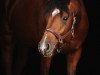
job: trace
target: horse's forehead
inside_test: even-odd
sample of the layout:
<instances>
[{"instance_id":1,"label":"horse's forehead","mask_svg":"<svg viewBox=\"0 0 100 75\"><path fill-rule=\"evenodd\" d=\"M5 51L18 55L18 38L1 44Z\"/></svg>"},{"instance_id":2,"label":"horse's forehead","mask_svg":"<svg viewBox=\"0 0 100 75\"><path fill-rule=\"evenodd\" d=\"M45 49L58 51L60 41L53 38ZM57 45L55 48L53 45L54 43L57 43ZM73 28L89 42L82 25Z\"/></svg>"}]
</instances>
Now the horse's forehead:
<instances>
[{"instance_id":1,"label":"horse's forehead","mask_svg":"<svg viewBox=\"0 0 100 75\"><path fill-rule=\"evenodd\" d=\"M60 11L60 10L56 8L55 8L52 13L52 17L53 17L61 12Z\"/></svg>"}]
</instances>

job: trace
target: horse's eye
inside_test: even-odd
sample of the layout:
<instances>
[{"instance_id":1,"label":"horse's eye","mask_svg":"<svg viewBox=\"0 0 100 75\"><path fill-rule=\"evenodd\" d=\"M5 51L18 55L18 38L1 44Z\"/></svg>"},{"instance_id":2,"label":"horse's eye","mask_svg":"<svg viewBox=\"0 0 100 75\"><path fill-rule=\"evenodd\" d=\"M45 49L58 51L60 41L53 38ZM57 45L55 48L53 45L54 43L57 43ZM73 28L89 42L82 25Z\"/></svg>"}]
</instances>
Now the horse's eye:
<instances>
[{"instance_id":1,"label":"horse's eye","mask_svg":"<svg viewBox=\"0 0 100 75\"><path fill-rule=\"evenodd\" d=\"M67 21L68 17L69 16L64 16L62 19L65 21Z\"/></svg>"}]
</instances>

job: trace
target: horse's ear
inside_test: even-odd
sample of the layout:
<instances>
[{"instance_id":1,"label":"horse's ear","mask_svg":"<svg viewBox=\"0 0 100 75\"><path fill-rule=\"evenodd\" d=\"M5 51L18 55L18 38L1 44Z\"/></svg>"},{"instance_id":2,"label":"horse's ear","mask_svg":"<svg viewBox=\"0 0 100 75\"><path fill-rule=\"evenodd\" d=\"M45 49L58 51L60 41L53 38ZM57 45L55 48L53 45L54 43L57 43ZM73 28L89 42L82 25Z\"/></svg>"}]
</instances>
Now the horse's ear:
<instances>
[{"instance_id":1,"label":"horse's ear","mask_svg":"<svg viewBox=\"0 0 100 75\"><path fill-rule=\"evenodd\" d=\"M73 4L72 0L69 0L68 8L70 11L71 12L72 12L74 7L73 8Z\"/></svg>"},{"instance_id":2,"label":"horse's ear","mask_svg":"<svg viewBox=\"0 0 100 75\"><path fill-rule=\"evenodd\" d=\"M68 3L68 8L70 11L74 11L75 12L79 11L80 7L80 2L79 1L81 0L70 0L69 5Z\"/></svg>"}]
</instances>

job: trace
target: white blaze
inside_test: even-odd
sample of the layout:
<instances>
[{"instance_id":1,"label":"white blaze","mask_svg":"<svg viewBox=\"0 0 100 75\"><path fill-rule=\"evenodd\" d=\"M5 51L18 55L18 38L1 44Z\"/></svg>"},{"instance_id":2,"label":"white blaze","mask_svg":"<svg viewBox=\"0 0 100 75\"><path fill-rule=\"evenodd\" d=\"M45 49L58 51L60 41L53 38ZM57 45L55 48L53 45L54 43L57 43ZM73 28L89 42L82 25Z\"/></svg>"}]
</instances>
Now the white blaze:
<instances>
[{"instance_id":1,"label":"white blaze","mask_svg":"<svg viewBox=\"0 0 100 75\"><path fill-rule=\"evenodd\" d=\"M60 13L60 10L56 8L56 10L55 8L53 12L52 13L52 17L53 17L59 13Z\"/></svg>"},{"instance_id":2,"label":"white blaze","mask_svg":"<svg viewBox=\"0 0 100 75\"><path fill-rule=\"evenodd\" d=\"M40 47L41 50L44 55L44 50L46 49L46 45L47 33L44 37L43 41Z\"/></svg>"}]
</instances>

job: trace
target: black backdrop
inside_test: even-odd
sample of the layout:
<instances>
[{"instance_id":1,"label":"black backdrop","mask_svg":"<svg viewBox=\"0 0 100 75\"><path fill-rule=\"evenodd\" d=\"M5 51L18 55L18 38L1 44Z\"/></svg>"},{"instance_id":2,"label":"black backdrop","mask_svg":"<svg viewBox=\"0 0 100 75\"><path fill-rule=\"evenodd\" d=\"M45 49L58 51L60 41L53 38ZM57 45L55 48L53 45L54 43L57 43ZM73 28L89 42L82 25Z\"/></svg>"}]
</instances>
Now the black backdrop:
<instances>
[{"instance_id":1,"label":"black backdrop","mask_svg":"<svg viewBox=\"0 0 100 75\"><path fill-rule=\"evenodd\" d=\"M88 15L89 19L89 23L90 27L89 26L89 31L88 35L84 44L84 48L82 54L82 56L78 64L77 70L77 74L75 75L100 75L99 66L100 68L100 45L99 47L100 43L100 1L98 0L84 0L85 5ZM33 53L33 51L29 53L29 57L26 67L25 65L25 69L24 69L22 74L27 75L38 75L39 73L39 62L40 64L39 55L38 57L36 52L33 56L34 51ZM58 55L58 56L54 61L52 67L51 65L52 72L54 71L53 70L55 70L54 72L56 73L52 73L53 74L52 75L56 74L57 75L65 75L65 70L64 70L66 65L65 64L67 63L63 62L63 58L64 59L62 55ZM0 72L2 73L2 66ZM52 68L53 67L55 68ZM34 74L35 73L37 74Z\"/></svg>"},{"instance_id":2,"label":"black backdrop","mask_svg":"<svg viewBox=\"0 0 100 75\"><path fill-rule=\"evenodd\" d=\"M99 52L100 46L99 47L100 43L99 45L100 39L100 24L99 26L100 18L100 8L99 4L100 6L100 1L98 0L99 1L95 0L84 0L88 15L89 19L90 27L89 28L89 32L86 42L86 51L84 52L85 54L85 56L83 56L83 60L81 61L83 61L81 65L81 69L83 74L85 70L85 74L83 75L87 74L88 75L100 75L99 70L100 64L99 66L100 62L99 58L100 56L100 50ZM85 63L84 61L85 59Z\"/></svg>"}]
</instances>

